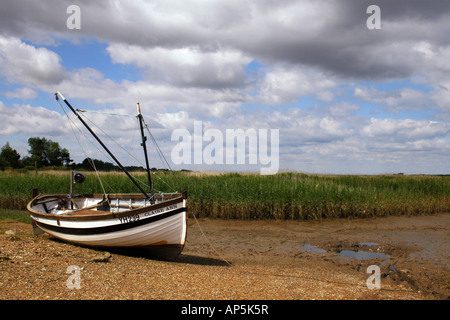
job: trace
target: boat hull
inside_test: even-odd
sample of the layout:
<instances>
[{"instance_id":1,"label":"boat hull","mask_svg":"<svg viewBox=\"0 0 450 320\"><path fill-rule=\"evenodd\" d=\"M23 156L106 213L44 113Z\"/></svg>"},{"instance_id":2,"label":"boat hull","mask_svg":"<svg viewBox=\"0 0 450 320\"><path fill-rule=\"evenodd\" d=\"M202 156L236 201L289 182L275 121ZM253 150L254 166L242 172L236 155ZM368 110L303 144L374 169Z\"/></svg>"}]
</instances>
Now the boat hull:
<instances>
[{"instance_id":1,"label":"boat hull","mask_svg":"<svg viewBox=\"0 0 450 320\"><path fill-rule=\"evenodd\" d=\"M60 214L43 212L45 203L60 202L60 198L56 195L41 195L33 199L28 206L31 217L36 225L45 232L61 240L89 247L114 248L144 251L150 255L154 255L159 257L174 258L180 254L185 244L187 231L187 200L185 194L154 204L116 212L106 212L99 210L99 206L87 209L67 210ZM122 199L129 197L130 201L138 202L139 195L119 195ZM107 203L112 203L118 195L114 195Z\"/></svg>"}]
</instances>

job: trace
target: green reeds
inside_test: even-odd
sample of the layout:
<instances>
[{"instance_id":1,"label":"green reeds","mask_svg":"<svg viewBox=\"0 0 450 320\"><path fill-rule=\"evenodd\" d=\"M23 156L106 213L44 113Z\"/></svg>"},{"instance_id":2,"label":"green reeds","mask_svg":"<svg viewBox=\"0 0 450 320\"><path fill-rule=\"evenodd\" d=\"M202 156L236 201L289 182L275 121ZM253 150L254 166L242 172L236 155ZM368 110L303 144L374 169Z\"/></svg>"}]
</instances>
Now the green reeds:
<instances>
[{"instance_id":1,"label":"green reeds","mask_svg":"<svg viewBox=\"0 0 450 320\"><path fill-rule=\"evenodd\" d=\"M389 175L367 176L345 175L311 175L289 172L268 176L232 173L222 174L209 174L182 172L158 172L153 175L154 186L157 191L170 192L187 190L189 199L189 212L199 217L205 217L225 219L287 219L298 220L332 218L350 218L373 217L396 215L407 215L428 214L450 210L450 176L425 176ZM38 188L41 193L69 193L70 173L41 173L37 175L24 173L0 173L0 209L24 209L31 196L31 188ZM115 173L101 173L102 183L107 193L135 193L139 192L126 176ZM102 188L95 174L87 174L86 182L75 186L75 193L103 193ZM145 174L135 173L136 178L145 182Z\"/></svg>"}]
</instances>

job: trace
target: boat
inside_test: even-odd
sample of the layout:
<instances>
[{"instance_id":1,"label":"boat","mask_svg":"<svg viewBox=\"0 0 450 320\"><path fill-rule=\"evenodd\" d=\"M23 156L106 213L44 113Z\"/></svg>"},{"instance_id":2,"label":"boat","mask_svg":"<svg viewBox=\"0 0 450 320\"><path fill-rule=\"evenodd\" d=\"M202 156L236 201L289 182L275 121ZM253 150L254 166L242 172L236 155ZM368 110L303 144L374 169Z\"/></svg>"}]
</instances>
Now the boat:
<instances>
[{"instance_id":1,"label":"boat","mask_svg":"<svg viewBox=\"0 0 450 320\"><path fill-rule=\"evenodd\" d=\"M84 182L85 178L81 172L71 171L70 194L36 194L27 206L33 225L52 236L64 241L88 247L133 250L138 250L152 256L171 259L176 258L182 251L186 242L188 213L187 212L187 192L165 193L155 193L153 190L146 147L146 139L143 128L143 119L138 102L138 117L140 125L148 179L150 191L146 191L129 173L81 117L78 110L74 109L61 93L55 92L56 99L61 98L70 109L142 193L125 194L121 193L85 194L75 194L72 186Z\"/></svg>"}]
</instances>

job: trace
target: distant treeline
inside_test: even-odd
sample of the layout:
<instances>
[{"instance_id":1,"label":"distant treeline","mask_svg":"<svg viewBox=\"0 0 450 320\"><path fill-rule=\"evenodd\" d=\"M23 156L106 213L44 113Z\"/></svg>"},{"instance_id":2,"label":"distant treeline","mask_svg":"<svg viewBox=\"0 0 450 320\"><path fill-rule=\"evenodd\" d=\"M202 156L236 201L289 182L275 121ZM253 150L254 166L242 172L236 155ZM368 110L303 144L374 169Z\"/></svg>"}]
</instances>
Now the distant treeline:
<instances>
[{"instance_id":1,"label":"distant treeline","mask_svg":"<svg viewBox=\"0 0 450 320\"><path fill-rule=\"evenodd\" d=\"M120 167L109 162L105 162L101 160L95 159L85 158L81 163L73 164L69 165L70 169L77 170L92 171L96 170L101 171L105 171L109 172L114 171L121 171ZM124 166L127 171L138 172L147 170L141 166ZM165 171L169 169L167 169L150 168L151 171Z\"/></svg>"},{"instance_id":2,"label":"distant treeline","mask_svg":"<svg viewBox=\"0 0 450 320\"><path fill-rule=\"evenodd\" d=\"M28 139L29 151L29 156L21 157L19 153L9 145L9 141L1 148L0 155L0 170L11 169L33 170L40 169L65 170L79 170L92 171L96 170L103 171L121 171L120 167L112 163L96 159L86 158L80 163L75 163L70 157L70 153L66 148L62 148L59 143L45 138L34 137ZM142 166L124 166L129 171L146 171ZM151 168L151 171L163 171L168 169L163 169Z\"/></svg>"}]
</instances>

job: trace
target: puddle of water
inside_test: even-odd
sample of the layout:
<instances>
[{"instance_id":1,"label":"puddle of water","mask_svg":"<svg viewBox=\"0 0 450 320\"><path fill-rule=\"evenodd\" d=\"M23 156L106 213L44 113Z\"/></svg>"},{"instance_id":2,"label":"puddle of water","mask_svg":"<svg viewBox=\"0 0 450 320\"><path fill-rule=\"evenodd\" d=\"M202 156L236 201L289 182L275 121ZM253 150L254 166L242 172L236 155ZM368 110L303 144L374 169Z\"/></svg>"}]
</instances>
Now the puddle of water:
<instances>
[{"instance_id":1,"label":"puddle of water","mask_svg":"<svg viewBox=\"0 0 450 320\"><path fill-rule=\"evenodd\" d=\"M358 251L347 250L343 250L339 252L336 252L341 255L359 260L367 260L379 258L389 258L390 256L386 254L378 252L374 252L358 250Z\"/></svg>"},{"instance_id":2,"label":"puddle of water","mask_svg":"<svg viewBox=\"0 0 450 320\"><path fill-rule=\"evenodd\" d=\"M380 243L370 242L363 242L359 243L359 245L374 246L378 246L379 244Z\"/></svg>"},{"instance_id":3,"label":"puddle of water","mask_svg":"<svg viewBox=\"0 0 450 320\"><path fill-rule=\"evenodd\" d=\"M304 246L303 244L303 248L308 252L321 253L325 253L326 251L326 250L319 248L317 248L309 244L305 244Z\"/></svg>"},{"instance_id":4,"label":"puddle of water","mask_svg":"<svg viewBox=\"0 0 450 320\"><path fill-rule=\"evenodd\" d=\"M342 250L336 252L340 255L349 258L353 258L359 260L366 260L382 258L387 259L382 262L383 265L389 261L390 255L378 252L365 251L361 250L356 251L350 250ZM308 243L302 246L303 250L307 252L318 253L326 253L327 251L323 249L315 247ZM379 245L378 243L366 242L361 242L360 245L373 246Z\"/></svg>"},{"instance_id":5,"label":"puddle of water","mask_svg":"<svg viewBox=\"0 0 450 320\"><path fill-rule=\"evenodd\" d=\"M389 262L391 261L388 259L383 261L378 265L383 266L385 265Z\"/></svg>"}]
</instances>

